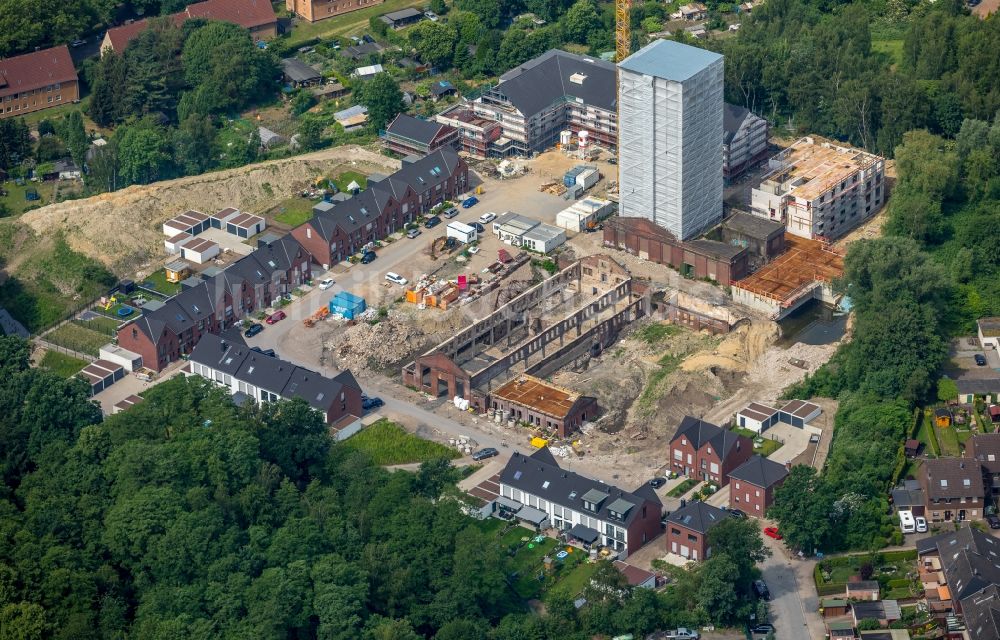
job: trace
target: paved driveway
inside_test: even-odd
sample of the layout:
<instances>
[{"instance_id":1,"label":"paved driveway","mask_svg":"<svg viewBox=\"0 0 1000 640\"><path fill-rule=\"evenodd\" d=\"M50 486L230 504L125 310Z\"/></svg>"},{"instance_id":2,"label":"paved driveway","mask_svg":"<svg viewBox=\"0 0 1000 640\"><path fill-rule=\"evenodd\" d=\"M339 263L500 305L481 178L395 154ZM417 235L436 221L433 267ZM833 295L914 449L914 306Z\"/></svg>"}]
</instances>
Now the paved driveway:
<instances>
[{"instance_id":1,"label":"paved driveway","mask_svg":"<svg viewBox=\"0 0 1000 640\"><path fill-rule=\"evenodd\" d=\"M809 443L809 438L811 434L803 429L779 422L768 429L764 432L764 438L775 439L783 442L783 446L769 456L769 459L782 464L792 461L806 449Z\"/></svg>"}]
</instances>

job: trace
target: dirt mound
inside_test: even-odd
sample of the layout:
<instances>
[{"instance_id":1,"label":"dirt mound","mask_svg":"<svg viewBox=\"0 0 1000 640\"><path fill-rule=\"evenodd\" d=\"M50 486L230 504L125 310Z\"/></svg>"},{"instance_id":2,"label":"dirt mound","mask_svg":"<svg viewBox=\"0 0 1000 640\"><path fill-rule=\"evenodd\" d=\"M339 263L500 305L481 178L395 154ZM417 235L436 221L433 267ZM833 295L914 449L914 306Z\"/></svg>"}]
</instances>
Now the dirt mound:
<instances>
[{"instance_id":1,"label":"dirt mound","mask_svg":"<svg viewBox=\"0 0 1000 640\"><path fill-rule=\"evenodd\" d=\"M40 235L63 231L72 248L98 260L119 273L131 273L140 265L162 254L162 222L190 208L209 213L228 206L257 212L293 195L319 175L326 175L333 167L346 163L354 163L364 168L383 171L396 169L398 162L357 146L352 145L289 158L245 166L240 168L133 187L84 199L51 204L25 214L20 220Z\"/></svg>"},{"instance_id":2,"label":"dirt mound","mask_svg":"<svg viewBox=\"0 0 1000 640\"><path fill-rule=\"evenodd\" d=\"M772 322L756 322L749 325L742 325L726 336L712 352L697 353L683 362L682 367L685 371L699 371L709 369L724 369L736 372L745 372L752 368L773 343L779 338L780 332L778 325Z\"/></svg>"}]
</instances>

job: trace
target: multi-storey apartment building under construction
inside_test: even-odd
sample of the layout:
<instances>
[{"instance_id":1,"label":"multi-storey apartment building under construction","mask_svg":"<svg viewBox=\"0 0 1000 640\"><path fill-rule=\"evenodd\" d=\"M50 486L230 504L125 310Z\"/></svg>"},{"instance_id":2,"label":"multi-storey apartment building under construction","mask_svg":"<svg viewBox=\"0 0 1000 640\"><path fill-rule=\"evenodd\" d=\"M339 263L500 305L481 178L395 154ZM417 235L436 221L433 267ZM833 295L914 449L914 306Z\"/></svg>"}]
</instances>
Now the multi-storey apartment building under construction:
<instances>
[{"instance_id":1,"label":"multi-storey apartment building under construction","mask_svg":"<svg viewBox=\"0 0 1000 640\"><path fill-rule=\"evenodd\" d=\"M829 241L842 236L876 213L886 201L886 191L884 183L885 159L871 153L817 137L803 137L768 161L770 169L759 186L752 190L751 207L754 214L785 223L787 232L809 239Z\"/></svg>"},{"instance_id":2,"label":"multi-storey apartment building under construction","mask_svg":"<svg viewBox=\"0 0 1000 640\"><path fill-rule=\"evenodd\" d=\"M581 56L558 50L550 50L536 58L524 63L502 75L496 85L486 88L478 98L460 109L453 109L438 116L438 120L460 129L463 150L486 157L502 157L540 152L559 142L561 133L568 130L578 143L594 145L613 151L617 146L616 85L615 64L595 58ZM499 131L489 124L498 123Z\"/></svg>"}]
</instances>

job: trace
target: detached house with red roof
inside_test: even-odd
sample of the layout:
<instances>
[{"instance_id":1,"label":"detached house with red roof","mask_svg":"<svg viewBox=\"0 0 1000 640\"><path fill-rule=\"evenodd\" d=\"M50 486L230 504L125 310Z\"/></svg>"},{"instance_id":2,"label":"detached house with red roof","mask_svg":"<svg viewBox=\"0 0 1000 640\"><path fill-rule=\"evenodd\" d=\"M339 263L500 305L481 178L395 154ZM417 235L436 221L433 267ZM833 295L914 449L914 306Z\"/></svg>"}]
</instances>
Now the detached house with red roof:
<instances>
[{"instance_id":1,"label":"detached house with red roof","mask_svg":"<svg viewBox=\"0 0 1000 640\"><path fill-rule=\"evenodd\" d=\"M79 101L78 76L69 53L68 46L61 46L9 58L0 58L0 118L14 117L60 105L66 103Z\"/></svg>"},{"instance_id":2,"label":"detached house with red roof","mask_svg":"<svg viewBox=\"0 0 1000 640\"><path fill-rule=\"evenodd\" d=\"M206 0L188 6L185 10L168 16L175 26L179 26L189 19L216 20L236 24L247 29L254 41L267 40L277 37L277 18L271 4L265 0ZM105 36L101 46L101 54L110 49L120 54L127 48L129 42L150 26L150 19L142 19L134 22L109 29Z\"/></svg>"},{"instance_id":3,"label":"detached house with red roof","mask_svg":"<svg viewBox=\"0 0 1000 640\"><path fill-rule=\"evenodd\" d=\"M669 445L669 469L679 474L724 486L729 482L729 474L749 459L753 454L753 444L750 439L737 433L687 415L682 421Z\"/></svg>"}]
</instances>

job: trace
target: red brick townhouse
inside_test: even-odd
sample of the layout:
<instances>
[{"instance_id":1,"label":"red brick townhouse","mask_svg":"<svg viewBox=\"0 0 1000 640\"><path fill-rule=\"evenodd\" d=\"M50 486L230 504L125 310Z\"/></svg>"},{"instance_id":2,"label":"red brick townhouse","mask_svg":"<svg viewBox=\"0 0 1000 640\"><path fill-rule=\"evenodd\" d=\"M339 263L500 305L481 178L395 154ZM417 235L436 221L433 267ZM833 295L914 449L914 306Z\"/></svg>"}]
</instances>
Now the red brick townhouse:
<instances>
[{"instance_id":1,"label":"red brick townhouse","mask_svg":"<svg viewBox=\"0 0 1000 640\"><path fill-rule=\"evenodd\" d=\"M181 291L161 305L147 304L140 317L120 327L117 332L118 345L142 356L144 367L157 371L191 352L205 334L217 334L229 328L246 315L270 306L275 299L311 278L311 264L308 253L289 235L268 244L261 244L258 249L234 263L221 272Z\"/></svg>"},{"instance_id":2,"label":"red brick townhouse","mask_svg":"<svg viewBox=\"0 0 1000 640\"><path fill-rule=\"evenodd\" d=\"M783 483L790 472L785 465L767 459L759 455L753 455L742 465L729 473L730 487L730 507L741 510L749 515L760 518L764 517L768 508L773 502L775 489Z\"/></svg>"},{"instance_id":3,"label":"red brick townhouse","mask_svg":"<svg viewBox=\"0 0 1000 640\"><path fill-rule=\"evenodd\" d=\"M79 100L78 77L67 47L63 45L58 47L7 58L0 58L0 118L12 117L61 105Z\"/></svg>"},{"instance_id":4,"label":"red brick townhouse","mask_svg":"<svg viewBox=\"0 0 1000 640\"><path fill-rule=\"evenodd\" d=\"M729 483L729 474L749 459L753 454L753 445L750 439L737 433L689 416L685 416L669 444L669 458L670 470L689 477L714 483L721 487Z\"/></svg>"},{"instance_id":5,"label":"red brick townhouse","mask_svg":"<svg viewBox=\"0 0 1000 640\"><path fill-rule=\"evenodd\" d=\"M444 201L455 198L468 188L468 166L453 148L445 147L417 160L404 162L400 169L379 182L370 182L367 189L353 198L335 203L321 203L314 208L314 218L292 230L292 234L312 256L314 262L327 268L344 260L361 250L367 243L382 239L395 232Z\"/></svg>"},{"instance_id":6,"label":"red brick townhouse","mask_svg":"<svg viewBox=\"0 0 1000 640\"><path fill-rule=\"evenodd\" d=\"M697 561L710 557L711 551L707 541L708 532L717 525L732 516L728 512L700 501L693 501L670 514L667 518L667 527L666 544L668 552L678 555L690 560Z\"/></svg>"},{"instance_id":7,"label":"red brick townhouse","mask_svg":"<svg viewBox=\"0 0 1000 640\"><path fill-rule=\"evenodd\" d=\"M616 550L623 559L660 534L662 505L654 490L646 482L632 492L562 469L548 448L543 447L529 456L515 452L499 475L500 495L496 501L498 507L513 513L514 517L543 529L551 527L565 533L567 539L575 540L589 547L603 546Z\"/></svg>"}]
</instances>

